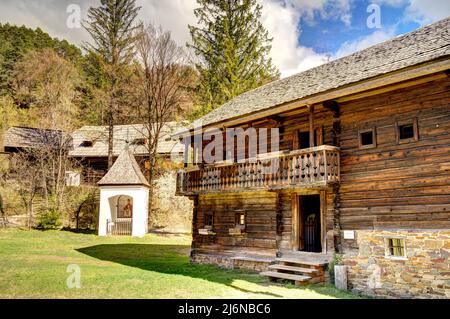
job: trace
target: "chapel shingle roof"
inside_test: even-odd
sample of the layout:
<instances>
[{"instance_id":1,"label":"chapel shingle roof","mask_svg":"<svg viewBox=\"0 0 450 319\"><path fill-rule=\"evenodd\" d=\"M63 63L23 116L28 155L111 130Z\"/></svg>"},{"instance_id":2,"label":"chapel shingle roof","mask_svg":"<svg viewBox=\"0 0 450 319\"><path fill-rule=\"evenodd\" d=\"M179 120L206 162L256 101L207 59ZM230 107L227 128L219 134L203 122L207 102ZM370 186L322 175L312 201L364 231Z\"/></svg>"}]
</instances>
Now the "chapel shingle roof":
<instances>
[{"instance_id":1,"label":"chapel shingle roof","mask_svg":"<svg viewBox=\"0 0 450 319\"><path fill-rule=\"evenodd\" d=\"M342 58L283 79L275 81L238 96L220 107L201 118L201 124L205 126L250 114L331 90L378 76L430 61L450 55L450 17L430 25Z\"/></svg>"},{"instance_id":2,"label":"chapel shingle roof","mask_svg":"<svg viewBox=\"0 0 450 319\"><path fill-rule=\"evenodd\" d=\"M129 148L125 146L125 148L122 152L109 170L107 174L98 182L98 185L141 185L150 186L147 180L143 174L139 166Z\"/></svg>"}]
</instances>

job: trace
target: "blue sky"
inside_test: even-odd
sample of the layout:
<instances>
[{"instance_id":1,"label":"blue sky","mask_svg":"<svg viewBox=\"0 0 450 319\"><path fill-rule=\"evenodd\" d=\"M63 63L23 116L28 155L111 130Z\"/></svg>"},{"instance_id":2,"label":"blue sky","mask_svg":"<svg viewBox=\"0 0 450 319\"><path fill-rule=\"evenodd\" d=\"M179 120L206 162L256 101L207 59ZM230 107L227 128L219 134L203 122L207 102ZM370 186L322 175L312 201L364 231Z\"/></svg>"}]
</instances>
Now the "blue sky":
<instances>
[{"instance_id":1,"label":"blue sky","mask_svg":"<svg viewBox=\"0 0 450 319\"><path fill-rule=\"evenodd\" d=\"M394 37L411 31L428 24L450 16L450 0L260 0L264 7L263 22L273 39L272 59L281 71L282 76L288 76L321 64L327 61L341 57L390 39ZM368 18L372 17L374 12L374 6L379 9L380 26L373 29L367 22Z\"/></svg>"},{"instance_id":2,"label":"blue sky","mask_svg":"<svg viewBox=\"0 0 450 319\"><path fill-rule=\"evenodd\" d=\"M352 18L350 26L340 20L334 19L323 19L318 11L314 13L314 22L310 22L302 20L299 25L301 32L299 40L305 46L313 48L317 53L327 53L336 54L343 43L353 41L358 38L368 36L378 29L369 29L366 22L370 14L366 11L371 1L355 1L351 6L351 14ZM395 7L384 4L380 4L381 14L381 30L395 28L395 35L406 33L421 27L421 22L411 20L407 21L403 19L408 5L406 2L401 5Z\"/></svg>"},{"instance_id":3,"label":"blue sky","mask_svg":"<svg viewBox=\"0 0 450 319\"><path fill-rule=\"evenodd\" d=\"M450 0L257 0L263 7L262 23L273 39L271 55L274 64L281 72L282 78L324 63L329 60L341 57L436 21L450 16ZM9 23L28 26L33 28L40 27L54 37L63 38L78 45L85 41L89 41L89 36L83 28L68 27L67 21L69 16L68 7L74 5L79 7L80 20L84 18L90 6L98 6L101 0L0 0L0 23ZM151 22L171 31L173 38L182 46L190 40L187 24L196 24L194 10L198 5L196 0L137 0L138 5L142 6L139 18L146 22ZM381 9L381 29L370 29L366 22L369 15L366 8L371 4L378 4Z\"/></svg>"}]
</instances>

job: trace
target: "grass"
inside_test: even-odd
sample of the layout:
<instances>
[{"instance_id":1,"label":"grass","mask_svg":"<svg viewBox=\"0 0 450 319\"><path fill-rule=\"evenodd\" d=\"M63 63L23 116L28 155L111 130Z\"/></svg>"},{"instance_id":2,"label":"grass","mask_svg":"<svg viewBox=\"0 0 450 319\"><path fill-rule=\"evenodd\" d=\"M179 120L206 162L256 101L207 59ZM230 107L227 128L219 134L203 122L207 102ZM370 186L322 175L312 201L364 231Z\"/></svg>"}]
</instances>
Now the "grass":
<instances>
[{"instance_id":1,"label":"grass","mask_svg":"<svg viewBox=\"0 0 450 319\"><path fill-rule=\"evenodd\" d=\"M0 298L356 298L351 294L339 291L330 285L315 285L300 287L287 284L275 284L253 273L240 270L226 270L210 265L190 265L188 256L190 240L188 236L160 235L150 234L140 239L124 237L100 237L90 234L80 234L64 231L29 231L14 229L1 229L0 234ZM68 289L66 282L70 273L66 272L69 264L78 264L81 270L81 289Z\"/></svg>"}]
</instances>

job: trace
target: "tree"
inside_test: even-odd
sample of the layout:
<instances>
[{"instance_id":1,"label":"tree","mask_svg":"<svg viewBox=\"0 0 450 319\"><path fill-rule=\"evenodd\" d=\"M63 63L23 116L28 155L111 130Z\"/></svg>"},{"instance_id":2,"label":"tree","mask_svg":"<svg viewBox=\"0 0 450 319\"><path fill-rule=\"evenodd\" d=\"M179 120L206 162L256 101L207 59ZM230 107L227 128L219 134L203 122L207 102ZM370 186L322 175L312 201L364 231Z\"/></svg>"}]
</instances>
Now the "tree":
<instances>
[{"instance_id":1,"label":"tree","mask_svg":"<svg viewBox=\"0 0 450 319\"><path fill-rule=\"evenodd\" d=\"M93 44L86 44L86 48L90 51L94 52L102 58L102 66L106 75L107 80L108 104L107 118L108 126L108 169L112 166L113 162L114 118L114 113L117 108L118 98L119 94L118 90L123 70L123 66L128 64L133 56L133 52L135 37L135 32L139 26L135 23L140 7L136 6L135 0L101 0L101 6L96 8L91 7L88 12L87 22L83 25L93 39Z\"/></svg>"},{"instance_id":2,"label":"tree","mask_svg":"<svg viewBox=\"0 0 450 319\"><path fill-rule=\"evenodd\" d=\"M61 41L55 38L51 38L49 35L38 28L34 30L23 26L20 27L8 24L0 24L0 95L4 95L10 93L10 82L15 63L19 61L29 52L35 50L41 50L45 48L51 48L61 56L77 66L81 62L82 58L81 50L77 47L69 43L65 40Z\"/></svg>"},{"instance_id":3,"label":"tree","mask_svg":"<svg viewBox=\"0 0 450 319\"><path fill-rule=\"evenodd\" d=\"M39 189L39 182L40 172L38 166L36 166L33 160L34 156L25 150L25 151L13 154L11 158L11 173L14 177L15 183L12 183L15 187L25 207L27 215L27 225L30 230L32 226L34 214L34 202Z\"/></svg>"},{"instance_id":4,"label":"tree","mask_svg":"<svg viewBox=\"0 0 450 319\"><path fill-rule=\"evenodd\" d=\"M197 58L196 67L200 75L200 83L197 89L197 94L201 107L197 113L198 117L221 105L227 101L238 95L268 82L279 76L279 72L274 68L268 55L271 49L271 39L260 21L262 6L258 4L256 0L197 0L200 7L193 11L198 20L198 26L189 26L192 42L188 47L192 48Z\"/></svg>"},{"instance_id":5,"label":"tree","mask_svg":"<svg viewBox=\"0 0 450 319\"><path fill-rule=\"evenodd\" d=\"M78 95L77 88L80 78L77 69L70 63L50 49L45 49L41 51L31 51L17 64L14 70L13 88L17 99L23 104L27 104L28 108L36 111L36 127L41 129L26 134L32 134L24 137L32 142L36 146L26 150L24 156L19 158L19 164L24 162L39 170L38 178L23 178L29 193L32 194L30 190L33 183L37 181L45 196L46 202L53 211L61 212L66 190L65 179L65 172L71 168L71 163L68 157L68 152L71 142L70 135L66 132L70 132L77 126L76 117L78 110L77 103ZM18 183L23 183L19 178Z\"/></svg>"},{"instance_id":6,"label":"tree","mask_svg":"<svg viewBox=\"0 0 450 319\"><path fill-rule=\"evenodd\" d=\"M141 102L137 107L139 119L144 121L144 130L143 134L147 141L146 145L148 153L148 158L150 165L147 178L151 187L150 190L150 212L152 207L154 173L156 168L157 153L158 141L162 130L167 121L176 113L189 97L187 93L187 89L192 81L193 76L192 69L187 66L187 60L186 55L182 47L178 46L171 37L170 32L165 31L150 24L146 27L141 27L136 43L137 59L141 62L141 66L136 68L137 74L137 90L142 96L136 100Z\"/></svg>"}]
</instances>

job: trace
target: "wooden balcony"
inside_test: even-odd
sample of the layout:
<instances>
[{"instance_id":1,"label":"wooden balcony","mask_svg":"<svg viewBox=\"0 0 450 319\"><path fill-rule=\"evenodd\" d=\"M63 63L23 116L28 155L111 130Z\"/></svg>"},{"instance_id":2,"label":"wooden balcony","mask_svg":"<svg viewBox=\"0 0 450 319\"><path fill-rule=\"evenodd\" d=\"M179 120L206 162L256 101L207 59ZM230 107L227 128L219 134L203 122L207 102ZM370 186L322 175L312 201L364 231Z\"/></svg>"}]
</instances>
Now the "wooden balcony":
<instances>
[{"instance_id":1,"label":"wooden balcony","mask_svg":"<svg viewBox=\"0 0 450 319\"><path fill-rule=\"evenodd\" d=\"M190 195L225 192L243 192L265 190L290 189L324 189L340 181L340 171L339 148L323 145L322 146L288 152L282 152L260 155L256 158L237 163L230 163L224 162L208 165L201 168L196 166L179 171L177 177L177 195Z\"/></svg>"}]
</instances>

